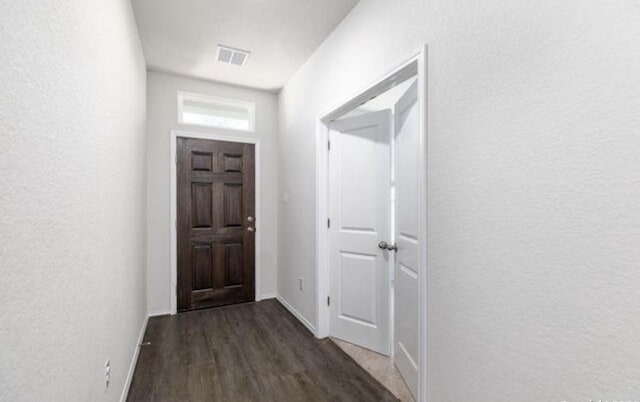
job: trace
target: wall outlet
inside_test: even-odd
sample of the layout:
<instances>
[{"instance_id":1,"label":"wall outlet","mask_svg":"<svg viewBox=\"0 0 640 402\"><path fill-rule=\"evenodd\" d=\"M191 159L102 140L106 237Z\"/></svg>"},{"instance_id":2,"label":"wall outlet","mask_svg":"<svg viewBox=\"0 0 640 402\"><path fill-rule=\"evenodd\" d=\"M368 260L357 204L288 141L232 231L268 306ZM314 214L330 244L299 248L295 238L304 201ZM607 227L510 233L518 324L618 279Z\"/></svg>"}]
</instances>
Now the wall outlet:
<instances>
[{"instance_id":1,"label":"wall outlet","mask_svg":"<svg viewBox=\"0 0 640 402\"><path fill-rule=\"evenodd\" d=\"M301 276L298 280L299 290L302 291L304 290L304 280Z\"/></svg>"},{"instance_id":2,"label":"wall outlet","mask_svg":"<svg viewBox=\"0 0 640 402\"><path fill-rule=\"evenodd\" d=\"M104 366L105 383L105 387L108 387L110 382L110 376L111 372L110 361L108 358Z\"/></svg>"}]
</instances>

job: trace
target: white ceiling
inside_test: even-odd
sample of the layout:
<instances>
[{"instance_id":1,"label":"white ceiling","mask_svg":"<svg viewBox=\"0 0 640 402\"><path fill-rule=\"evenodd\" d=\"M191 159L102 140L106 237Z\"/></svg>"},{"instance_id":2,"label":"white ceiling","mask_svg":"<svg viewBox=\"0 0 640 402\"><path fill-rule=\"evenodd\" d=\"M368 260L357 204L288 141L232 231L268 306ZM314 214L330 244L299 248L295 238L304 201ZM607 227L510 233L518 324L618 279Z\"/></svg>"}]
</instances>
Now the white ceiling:
<instances>
[{"instance_id":1,"label":"white ceiling","mask_svg":"<svg viewBox=\"0 0 640 402\"><path fill-rule=\"evenodd\" d=\"M147 64L149 69L273 91L280 89L354 6L359 0L132 0ZM248 50L252 53L244 67L216 62L216 48L218 44Z\"/></svg>"}]
</instances>

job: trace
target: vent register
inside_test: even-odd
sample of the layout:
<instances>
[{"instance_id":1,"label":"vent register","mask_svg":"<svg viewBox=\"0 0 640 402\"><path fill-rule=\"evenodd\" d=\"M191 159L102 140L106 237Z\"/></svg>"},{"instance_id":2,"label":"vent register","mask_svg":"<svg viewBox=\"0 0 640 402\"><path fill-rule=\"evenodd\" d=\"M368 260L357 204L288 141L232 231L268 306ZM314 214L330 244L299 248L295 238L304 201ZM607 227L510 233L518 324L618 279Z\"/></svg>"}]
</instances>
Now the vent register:
<instances>
[{"instance_id":1,"label":"vent register","mask_svg":"<svg viewBox=\"0 0 640 402\"><path fill-rule=\"evenodd\" d=\"M226 64L230 64L239 66L243 66L245 65L250 54L250 52L245 50L238 49L222 45L218 45L217 52L217 61Z\"/></svg>"}]
</instances>

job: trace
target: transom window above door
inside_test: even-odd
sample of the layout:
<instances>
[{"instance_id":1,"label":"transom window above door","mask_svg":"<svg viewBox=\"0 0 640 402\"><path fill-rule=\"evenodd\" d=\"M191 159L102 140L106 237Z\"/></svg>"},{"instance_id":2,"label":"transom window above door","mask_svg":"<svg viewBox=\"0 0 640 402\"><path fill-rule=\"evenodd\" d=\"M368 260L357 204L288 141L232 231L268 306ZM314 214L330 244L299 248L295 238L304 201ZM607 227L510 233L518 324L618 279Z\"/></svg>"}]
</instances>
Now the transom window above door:
<instances>
[{"instance_id":1,"label":"transom window above door","mask_svg":"<svg viewBox=\"0 0 640 402\"><path fill-rule=\"evenodd\" d=\"M178 124L194 125L253 132L255 127L255 103L191 93L178 91Z\"/></svg>"}]
</instances>

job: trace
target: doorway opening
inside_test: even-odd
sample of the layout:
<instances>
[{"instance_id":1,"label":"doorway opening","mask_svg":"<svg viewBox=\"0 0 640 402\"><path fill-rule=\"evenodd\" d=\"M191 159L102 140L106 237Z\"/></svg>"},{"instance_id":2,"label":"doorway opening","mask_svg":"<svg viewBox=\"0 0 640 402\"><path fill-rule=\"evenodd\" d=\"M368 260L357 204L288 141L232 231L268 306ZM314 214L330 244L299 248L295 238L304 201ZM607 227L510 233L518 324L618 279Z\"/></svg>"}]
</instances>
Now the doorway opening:
<instances>
[{"instance_id":1,"label":"doorway opening","mask_svg":"<svg viewBox=\"0 0 640 402\"><path fill-rule=\"evenodd\" d=\"M317 337L332 336L391 357L416 400L426 400L427 224L427 183L426 48L421 48L387 74L321 117L317 124L318 153L317 158L318 185L317 222L319 230L317 238Z\"/></svg>"}]
</instances>

